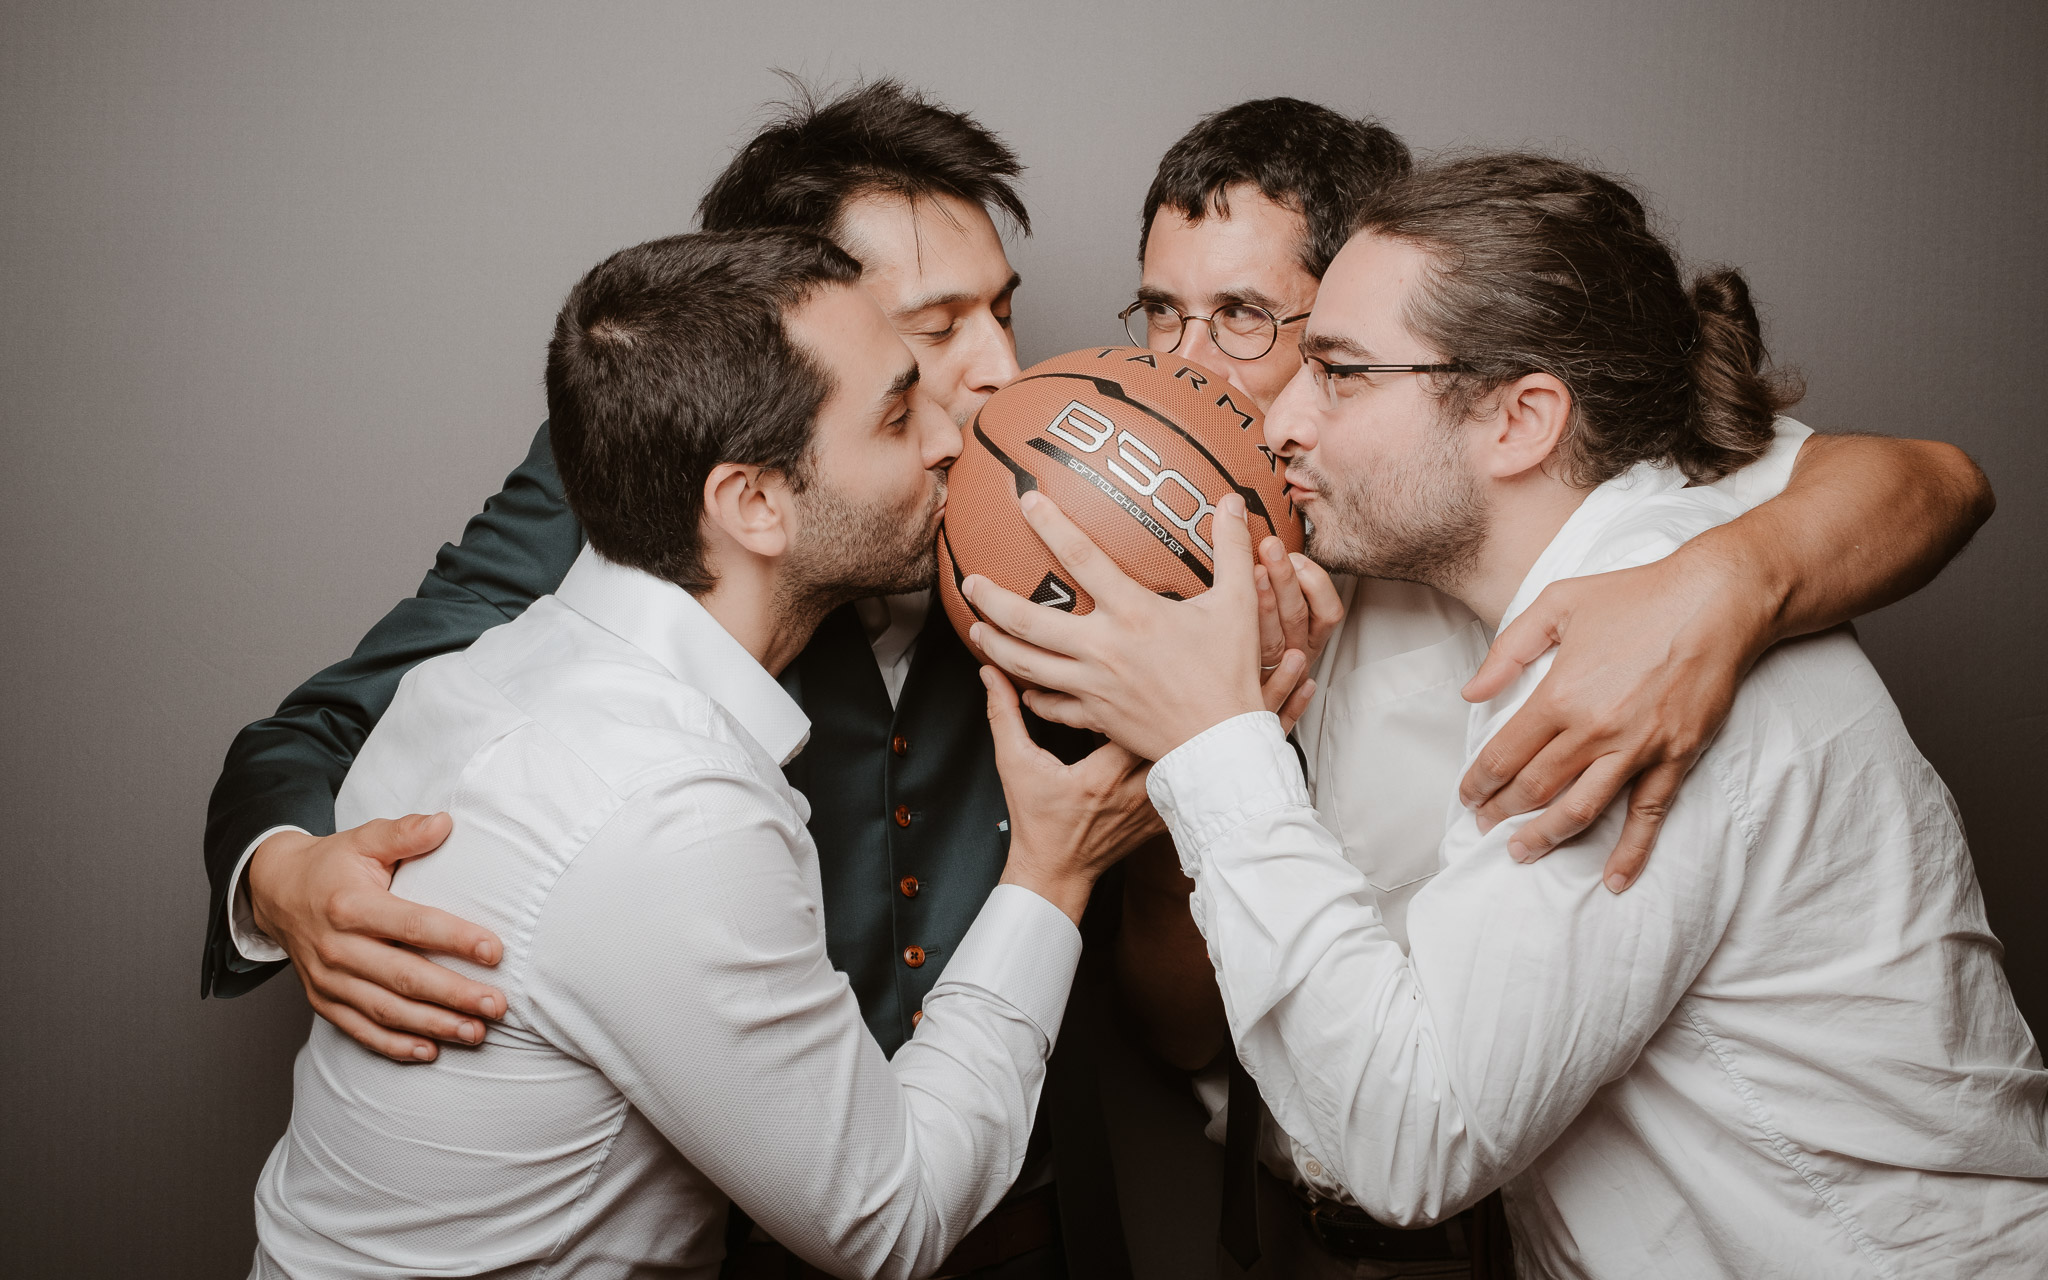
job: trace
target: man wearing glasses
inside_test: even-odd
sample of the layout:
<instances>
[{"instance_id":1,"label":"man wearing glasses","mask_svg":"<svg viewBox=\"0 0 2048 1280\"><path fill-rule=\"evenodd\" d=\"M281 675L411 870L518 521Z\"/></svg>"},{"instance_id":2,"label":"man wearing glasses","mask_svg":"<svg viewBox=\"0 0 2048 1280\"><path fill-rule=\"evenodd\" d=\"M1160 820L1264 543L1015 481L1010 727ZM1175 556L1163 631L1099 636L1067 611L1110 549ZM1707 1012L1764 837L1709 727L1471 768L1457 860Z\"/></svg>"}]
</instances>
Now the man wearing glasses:
<instances>
[{"instance_id":1,"label":"man wearing glasses","mask_svg":"<svg viewBox=\"0 0 2048 1280\"><path fill-rule=\"evenodd\" d=\"M1229 1031L1313 1190L1350 1195L1385 1223L1445 1223L1418 1233L1338 1222L1358 1248L1300 1269L1327 1276L1507 1274L1445 1215L1505 1185L1520 1275L1604 1277L2037 1276L2048 1249L2048 1071L2005 982L1955 807L1846 627L1798 638L1766 653L1744 677L1732 711L1671 805L1658 865L1626 895L1610 895L1594 874L1627 816L1614 810L1539 867L1515 866L1519 822L1490 824L1462 810L1447 818L1436 878L1393 927L1331 801L1375 779L1327 753L1361 723L1303 733L1308 772L1262 700L1253 549L1241 498L1218 501L1215 589L1190 601L1165 601L1131 581L1041 494L1028 493L1023 514L1097 606L1087 617L1042 607L971 574L961 586L979 616L972 638L995 662L1039 684L1026 698L1045 715L1098 730L1156 763L1148 786L1197 885L1191 902L1228 1009ZM1798 382L1770 368L1746 282L1727 267L1683 274L1634 193L1614 179L1547 156L1460 156L1393 182L1368 204L1325 281L1300 348L1307 361L1269 410L1264 434L1312 528L1315 560L1362 577L1428 581L1495 626L1524 613L1548 585L1585 574L1633 575L1742 514L1745 500L1715 480L1769 462ZM1546 674L1542 659L1469 714L1465 749L1476 754ZM1323 715L1345 711L1333 682Z\"/></svg>"},{"instance_id":2,"label":"man wearing glasses","mask_svg":"<svg viewBox=\"0 0 2048 1280\"><path fill-rule=\"evenodd\" d=\"M1319 815L1363 876L1390 931L1404 946L1407 905L1439 871L1438 848L1452 794L1477 807L1482 825L1549 804L1517 830L1518 858L1531 861L1583 829L1634 781L1625 819L1601 877L1618 892L1642 871L1669 799L1727 713L1739 676L1776 640L1829 627L1923 586L1989 514L1989 492L1973 464L1946 444L1811 434L1787 420L1771 453L1719 485L1749 512L1654 566L1555 584L1495 640L1464 604L1422 583L1375 578L1329 578L1268 540L1260 570L1292 619L1290 641L1320 658L1317 694L1294 734L1310 773L1346 780L1317 797ZM1408 149L1387 130L1293 98L1245 102L1204 119L1166 153L1145 201L1138 296L1121 314L1130 341L1207 364L1267 409L1302 366L1300 339L1323 277L1367 197L1411 169ZM1158 1052L1195 1077L1227 1154L1222 1243L1242 1266L1263 1254L1273 1275L1466 1275L1503 1233L1496 1200L1428 1231L1389 1231L1351 1204L1317 1161L1271 1122L1228 1047L1221 995L1186 905L1192 888L1163 837L1128 860L1118 963L1123 988ZM1564 640L1547 677L1463 777L1467 700L1488 699L1556 639ZM1348 609L1333 636L1317 622ZM1267 663L1279 661L1277 637L1266 637Z\"/></svg>"},{"instance_id":3,"label":"man wearing glasses","mask_svg":"<svg viewBox=\"0 0 2048 1280\"><path fill-rule=\"evenodd\" d=\"M541 433L530 456L411 598L372 631L354 657L319 675L235 741L209 809L207 860L215 885L203 981L215 995L248 991L292 957L317 1011L369 1048L399 1059L432 1060L435 1040L477 1043L504 997L399 945L495 960L499 941L484 929L390 896L388 866L432 851L446 830L430 821L329 835L333 792L405 670L435 654L459 649L557 586L582 545ZM1002 868L1005 813L974 668L950 628L917 594L859 602L830 616L785 676L815 727L790 776L813 805L832 962L849 975L871 1030L886 1051L906 1041L927 993ZM747 227L774 208L843 242L919 362L923 386L958 422L1017 373L1009 316L1016 283L990 214L1024 222L1013 155L975 122L882 84L775 124L742 149L703 205L706 227ZM1142 301L1221 321L1185 324L1183 349L1266 405L1298 365L1299 326L1358 199L1407 165L1407 149L1387 131L1286 100L1245 105L1207 121L1168 154L1148 205ZM1980 479L1944 447L1846 441L1822 456L1806 451L1792 487L1731 535L1721 553L1675 563L1657 589L1668 603L1705 595L1740 617L1863 611L1928 579L1975 527ZM1644 609L1645 586L1595 586L1554 616L1571 619L1547 718L1511 729L1506 762L1538 761L1514 786L1532 787L1592 752L1628 773L1680 767L1717 718L1757 634L1694 634L1675 607ZM1089 952L1048 1082L1049 1149L1035 1151L975 1266L1005 1265L1005 1276L1128 1274L1089 1061L1089 1018L1103 1018ZM1153 1036L1171 1060L1193 1067L1214 1059L1223 1042L1212 975L1129 963L1134 953L1192 932L1177 868L1155 852L1148 873L1134 867L1118 961ZM1485 647L1433 601L1405 602L1366 583L1354 589L1366 659L1452 643L1461 671L1417 720L1424 750L1462 709L1455 692ZM912 162L949 217L913 218L914 204L860 179L863 156L839 153L851 137ZM1106 840L1127 839L1154 820L1131 779L1079 778L1097 784ZM1293 631L1307 634L1315 591L1281 557L1268 570ZM1679 671L1661 669L1675 641L1697 649ZM932 155L898 144L935 135L946 144ZM1618 598L1632 606L1629 627L1608 620ZM1837 549L1852 537L1867 548L1852 564ZM796 198L808 190L831 194L822 210ZM1536 804L1511 787L1498 804Z\"/></svg>"}]
</instances>

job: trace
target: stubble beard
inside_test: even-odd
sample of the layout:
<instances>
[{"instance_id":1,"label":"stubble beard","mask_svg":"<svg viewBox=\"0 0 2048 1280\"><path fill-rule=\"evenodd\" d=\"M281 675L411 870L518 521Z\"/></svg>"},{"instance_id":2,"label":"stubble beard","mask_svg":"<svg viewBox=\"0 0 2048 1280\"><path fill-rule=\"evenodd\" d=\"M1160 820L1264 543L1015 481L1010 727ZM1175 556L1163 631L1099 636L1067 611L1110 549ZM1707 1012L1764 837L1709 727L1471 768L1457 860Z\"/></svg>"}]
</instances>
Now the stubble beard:
<instances>
[{"instance_id":1,"label":"stubble beard","mask_svg":"<svg viewBox=\"0 0 2048 1280\"><path fill-rule=\"evenodd\" d=\"M851 600L927 589L936 574L937 515L946 495L946 474L941 472L928 500L911 519L885 503L861 503L823 482L813 483L799 500L804 505L801 544L782 574L782 613L820 616Z\"/></svg>"},{"instance_id":2,"label":"stubble beard","mask_svg":"<svg viewBox=\"0 0 2048 1280\"><path fill-rule=\"evenodd\" d=\"M1452 594L1475 570L1488 533L1488 514L1476 481L1457 454L1455 432L1440 424L1434 442L1423 454L1375 474L1361 475L1334 485L1326 474L1309 467L1298 468L1322 496L1315 504L1307 545L1308 553L1325 568L1359 576L1418 582Z\"/></svg>"}]
</instances>

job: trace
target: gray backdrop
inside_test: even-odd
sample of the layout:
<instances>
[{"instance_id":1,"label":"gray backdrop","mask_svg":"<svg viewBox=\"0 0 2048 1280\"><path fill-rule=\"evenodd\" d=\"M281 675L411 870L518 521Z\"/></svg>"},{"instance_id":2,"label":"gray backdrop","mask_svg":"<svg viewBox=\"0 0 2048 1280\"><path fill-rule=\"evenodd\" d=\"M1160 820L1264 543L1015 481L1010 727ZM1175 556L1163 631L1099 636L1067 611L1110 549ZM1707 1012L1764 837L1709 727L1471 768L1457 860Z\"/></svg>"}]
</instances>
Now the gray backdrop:
<instances>
[{"instance_id":1,"label":"gray backdrop","mask_svg":"<svg viewBox=\"0 0 2048 1280\"><path fill-rule=\"evenodd\" d=\"M1516 3L1505 0L1360 5L1188 0L1148 12L1094 4L790 6L9 3L0 14L0 671L0 832L8 853L0 946L6 1049L0 1072L0 1271L19 1276L223 1276L247 1267L252 1179L288 1114L289 1062L310 1017L290 977L235 1002L196 999L206 888L198 849L205 799L228 739L412 590L433 555L517 460L543 414L541 356L553 309L581 271L614 248L685 228L699 190L781 87L770 65L832 80L887 71L929 87L1006 135L1025 157L1038 237L1015 245L1024 361L1109 337L1133 281L1137 206L1157 156L1200 112L1284 92L1379 116L1421 148L1471 142L1565 148L1644 183L1692 260L1742 264L1766 306L1775 350L1809 373L1808 422L1955 441L1982 461L2002 510L1940 583L1861 628L1915 735L1960 800L2014 985L2036 1028L2048 1012L2048 948L2035 921L2044 875L2032 812L2048 722L2048 677L2026 656L2044 621L2043 406L2048 10L2037 4ZM1206 1265L1213 1172L1179 1102L1124 1060L1117 1122L1148 1275L1192 1274Z\"/></svg>"}]
</instances>

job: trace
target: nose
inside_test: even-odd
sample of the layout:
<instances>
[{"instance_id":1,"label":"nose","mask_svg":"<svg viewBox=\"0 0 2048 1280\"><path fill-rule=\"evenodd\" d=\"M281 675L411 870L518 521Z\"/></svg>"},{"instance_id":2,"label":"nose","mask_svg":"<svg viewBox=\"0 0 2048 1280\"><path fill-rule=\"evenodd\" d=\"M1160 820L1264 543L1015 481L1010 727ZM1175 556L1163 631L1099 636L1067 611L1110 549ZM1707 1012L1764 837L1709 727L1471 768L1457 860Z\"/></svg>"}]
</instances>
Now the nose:
<instances>
[{"instance_id":1,"label":"nose","mask_svg":"<svg viewBox=\"0 0 2048 1280\"><path fill-rule=\"evenodd\" d=\"M1312 451L1318 442L1314 421L1314 391L1312 378L1305 363L1285 385L1266 412L1263 427L1267 448L1283 459Z\"/></svg>"},{"instance_id":2,"label":"nose","mask_svg":"<svg viewBox=\"0 0 2048 1280\"><path fill-rule=\"evenodd\" d=\"M1228 357L1216 347L1208 323L1202 320L1190 320L1185 323L1181 343L1176 353L1219 372L1227 373L1230 361Z\"/></svg>"},{"instance_id":3,"label":"nose","mask_svg":"<svg viewBox=\"0 0 2048 1280\"><path fill-rule=\"evenodd\" d=\"M1242 362L1216 347L1208 323L1194 320L1185 326L1185 336L1175 353L1221 375L1236 389L1256 401L1260 398L1256 389L1247 378L1247 365L1256 366L1256 362Z\"/></svg>"},{"instance_id":4,"label":"nose","mask_svg":"<svg viewBox=\"0 0 2048 1280\"><path fill-rule=\"evenodd\" d=\"M949 468L957 458L963 446L962 434L952 415L928 397L920 395L912 407L920 430L920 462L928 470Z\"/></svg>"},{"instance_id":5,"label":"nose","mask_svg":"<svg viewBox=\"0 0 2048 1280\"><path fill-rule=\"evenodd\" d=\"M972 337L974 347L967 365L966 378L968 389L977 396L986 397L1015 379L1021 371L1016 357L1014 332L999 323L992 313L977 317L976 331Z\"/></svg>"}]
</instances>

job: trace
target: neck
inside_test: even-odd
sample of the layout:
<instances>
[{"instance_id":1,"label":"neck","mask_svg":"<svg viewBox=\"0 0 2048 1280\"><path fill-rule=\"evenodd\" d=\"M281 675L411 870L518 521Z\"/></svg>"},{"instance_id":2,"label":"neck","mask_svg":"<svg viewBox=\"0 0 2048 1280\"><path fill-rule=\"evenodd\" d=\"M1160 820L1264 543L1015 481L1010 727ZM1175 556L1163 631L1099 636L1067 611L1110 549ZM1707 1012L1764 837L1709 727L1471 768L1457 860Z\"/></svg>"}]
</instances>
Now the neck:
<instances>
[{"instance_id":1,"label":"neck","mask_svg":"<svg viewBox=\"0 0 2048 1280\"><path fill-rule=\"evenodd\" d=\"M809 641L816 628L831 607L828 602L794 598L767 561L751 556L739 561L713 564L716 581L710 590L692 595L771 675L779 676Z\"/></svg>"},{"instance_id":2,"label":"neck","mask_svg":"<svg viewBox=\"0 0 2048 1280\"><path fill-rule=\"evenodd\" d=\"M1473 611L1488 627L1497 629L1505 612L1540 556L1591 491L1573 488L1536 469L1494 484L1488 498L1488 527L1484 546L1463 579L1443 588Z\"/></svg>"}]
</instances>

